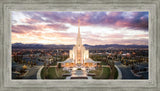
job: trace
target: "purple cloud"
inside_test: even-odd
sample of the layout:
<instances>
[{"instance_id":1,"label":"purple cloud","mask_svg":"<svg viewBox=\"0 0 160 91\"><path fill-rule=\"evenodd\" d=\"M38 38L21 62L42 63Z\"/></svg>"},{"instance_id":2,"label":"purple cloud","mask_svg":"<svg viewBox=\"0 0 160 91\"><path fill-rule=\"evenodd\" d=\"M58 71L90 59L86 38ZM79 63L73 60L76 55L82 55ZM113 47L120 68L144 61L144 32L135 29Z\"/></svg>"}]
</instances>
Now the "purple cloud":
<instances>
[{"instance_id":1,"label":"purple cloud","mask_svg":"<svg viewBox=\"0 0 160 91\"><path fill-rule=\"evenodd\" d=\"M18 17L12 18L12 23L13 23L12 27L12 31L15 35L18 34L26 34L27 32L27 37L33 36L34 37L39 38L39 40L43 39L44 40L49 37L54 37L58 38L65 42L67 40L63 40L66 38L67 39L75 39L77 35L77 33L72 33L65 30L69 29L71 27L66 24L70 24L73 26L77 26L78 24L78 19L80 19L80 25L83 26L95 27L97 26L102 27L107 27L106 32L108 27L113 28L115 28L113 30L117 30L118 32L114 31L115 33L103 35L101 35L102 33L97 34L86 31L83 31L81 34L84 40L84 43L95 44L93 43L102 44L110 44L114 43L121 44L134 44L132 43L139 44L148 44L148 33L147 35L148 27L148 12L85 12L81 13L73 12L22 12L20 13L26 17L16 18ZM125 28L133 30L141 30L136 33L140 32L143 34L133 34L133 36L130 32L130 35L124 34L124 33L126 29L124 29L124 31L119 33L118 29L119 31L119 29L123 30L120 28ZM43 32L48 30L45 29L50 29L57 32L53 33L47 32ZM110 32L111 30L107 30ZM62 32L64 31L66 31L67 32ZM54 38L53 39L50 40L54 40ZM99 32L98 28L97 29ZM60 32L57 31L62 31ZM147 32L142 32L145 31Z\"/></svg>"},{"instance_id":2,"label":"purple cloud","mask_svg":"<svg viewBox=\"0 0 160 91\"><path fill-rule=\"evenodd\" d=\"M86 25L95 26L99 26L106 27L104 26L115 28L122 28L124 27L137 30L148 30L148 12L108 12L110 13L104 12L89 12L81 13L63 12L23 12L23 14L27 15L31 18L25 20L26 23L32 24L41 22L52 23L56 23L54 22L61 23L68 23L72 25L77 25L78 23L78 19L82 20L81 21L81 26L88 26ZM131 14L129 15L127 17L127 14ZM128 18L131 17L133 18Z\"/></svg>"},{"instance_id":3,"label":"purple cloud","mask_svg":"<svg viewBox=\"0 0 160 91\"><path fill-rule=\"evenodd\" d=\"M58 24L48 24L46 25L12 25L12 32L22 34L34 31L45 31L43 30L47 28L55 30L58 31L56 30L60 31L64 31L68 29L69 28L64 25Z\"/></svg>"},{"instance_id":4,"label":"purple cloud","mask_svg":"<svg viewBox=\"0 0 160 91\"><path fill-rule=\"evenodd\" d=\"M32 31L33 30L37 30L37 27L33 26L23 25L12 25L12 32L16 33L20 33L20 34Z\"/></svg>"}]
</instances>

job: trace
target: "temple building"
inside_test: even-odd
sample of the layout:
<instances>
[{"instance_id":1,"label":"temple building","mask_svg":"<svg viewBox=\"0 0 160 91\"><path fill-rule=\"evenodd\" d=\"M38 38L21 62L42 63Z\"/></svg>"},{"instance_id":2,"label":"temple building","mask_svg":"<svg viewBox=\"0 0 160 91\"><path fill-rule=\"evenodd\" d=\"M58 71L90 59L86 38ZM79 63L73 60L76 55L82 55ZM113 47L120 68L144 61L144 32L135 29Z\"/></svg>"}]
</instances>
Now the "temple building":
<instances>
[{"instance_id":1,"label":"temple building","mask_svg":"<svg viewBox=\"0 0 160 91\"><path fill-rule=\"evenodd\" d=\"M76 45L74 46L72 50L69 51L69 58L67 59L63 62L57 62L62 64L61 65L61 66L66 68L79 67L92 68L92 69L96 67L98 63L101 63L98 61L94 61L90 58L89 57L89 50L85 50L87 49L82 45L82 39L80 33L80 21L78 21L78 32Z\"/></svg>"}]
</instances>

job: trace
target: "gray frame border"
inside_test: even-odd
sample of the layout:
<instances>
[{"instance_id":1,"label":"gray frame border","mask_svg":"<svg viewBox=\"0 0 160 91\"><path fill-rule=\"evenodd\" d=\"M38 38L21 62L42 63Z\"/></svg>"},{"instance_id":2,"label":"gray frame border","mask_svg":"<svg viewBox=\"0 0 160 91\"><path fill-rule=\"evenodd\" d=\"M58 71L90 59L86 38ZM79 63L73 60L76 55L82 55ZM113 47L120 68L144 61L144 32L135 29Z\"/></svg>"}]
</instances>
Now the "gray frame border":
<instances>
[{"instance_id":1,"label":"gray frame border","mask_svg":"<svg viewBox=\"0 0 160 91\"><path fill-rule=\"evenodd\" d=\"M134 1L126 0L107 0L109 1L103 0L98 1L96 0L87 1L81 0L71 0L67 1L63 0L52 0L54 1L49 0L43 1L45 0L6 0L0 2L0 55L0 73L1 71L0 78L0 90L23 90L21 89L28 90L39 90L37 91L44 90L74 90L72 89L79 90L81 89L86 90L97 90L95 89L102 90L149 90L147 91L154 90L158 90L159 86L160 79L159 74L160 74L159 70L159 66L157 66L159 63L159 51L160 53L159 46L160 48L159 43L160 44L158 40L160 35L159 28L159 4L160 0L132 0ZM149 11L149 39L149 72L150 70L149 80L95 80L71 80L73 81L65 80L31 80L33 81L25 80L20 81L16 80L11 80L11 61L10 63L11 57L11 40L10 19L10 11L26 11L24 10L36 11L34 10L49 11L131 11L129 10L136 11Z\"/></svg>"}]
</instances>

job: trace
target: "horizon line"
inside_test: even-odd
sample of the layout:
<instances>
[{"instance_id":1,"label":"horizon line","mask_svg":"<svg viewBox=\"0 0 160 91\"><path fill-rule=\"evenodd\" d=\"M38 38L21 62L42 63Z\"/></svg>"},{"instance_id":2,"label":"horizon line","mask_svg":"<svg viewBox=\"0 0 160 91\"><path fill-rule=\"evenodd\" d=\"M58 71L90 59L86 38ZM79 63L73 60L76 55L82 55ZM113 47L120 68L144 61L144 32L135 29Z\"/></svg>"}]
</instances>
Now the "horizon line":
<instances>
[{"instance_id":1,"label":"horizon line","mask_svg":"<svg viewBox=\"0 0 160 91\"><path fill-rule=\"evenodd\" d=\"M77 45L75 44L48 44L36 43L19 43L21 44L35 44L48 45ZM100 45L140 45L138 44L97 44ZM95 46L97 45L87 44L82 44L85 45ZM15 43L10 43L13 44L17 44ZM148 46L150 45L146 45L144 46ZM18 43L20 42L16 42Z\"/></svg>"}]
</instances>

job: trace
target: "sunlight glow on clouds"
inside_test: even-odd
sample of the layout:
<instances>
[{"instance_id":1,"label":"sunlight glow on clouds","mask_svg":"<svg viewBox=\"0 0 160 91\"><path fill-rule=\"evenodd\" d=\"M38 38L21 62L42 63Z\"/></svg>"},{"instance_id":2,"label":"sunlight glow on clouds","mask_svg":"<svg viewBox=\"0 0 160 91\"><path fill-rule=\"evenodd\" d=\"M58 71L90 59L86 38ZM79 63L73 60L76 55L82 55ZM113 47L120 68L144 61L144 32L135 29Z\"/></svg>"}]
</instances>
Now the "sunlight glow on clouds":
<instances>
[{"instance_id":1,"label":"sunlight glow on clouds","mask_svg":"<svg viewBox=\"0 0 160 91\"><path fill-rule=\"evenodd\" d=\"M80 22L81 35L83 40L83 44L95 45L114 44L122 44L126 45L130 44L143 45L148 45L148 12L77 12L27 12L23 12L13 11L12 14L12 43L31 43L52 44L75 44L78 30L78 19L80 19L81 23Z\"/></svg>"}]
</instances>

